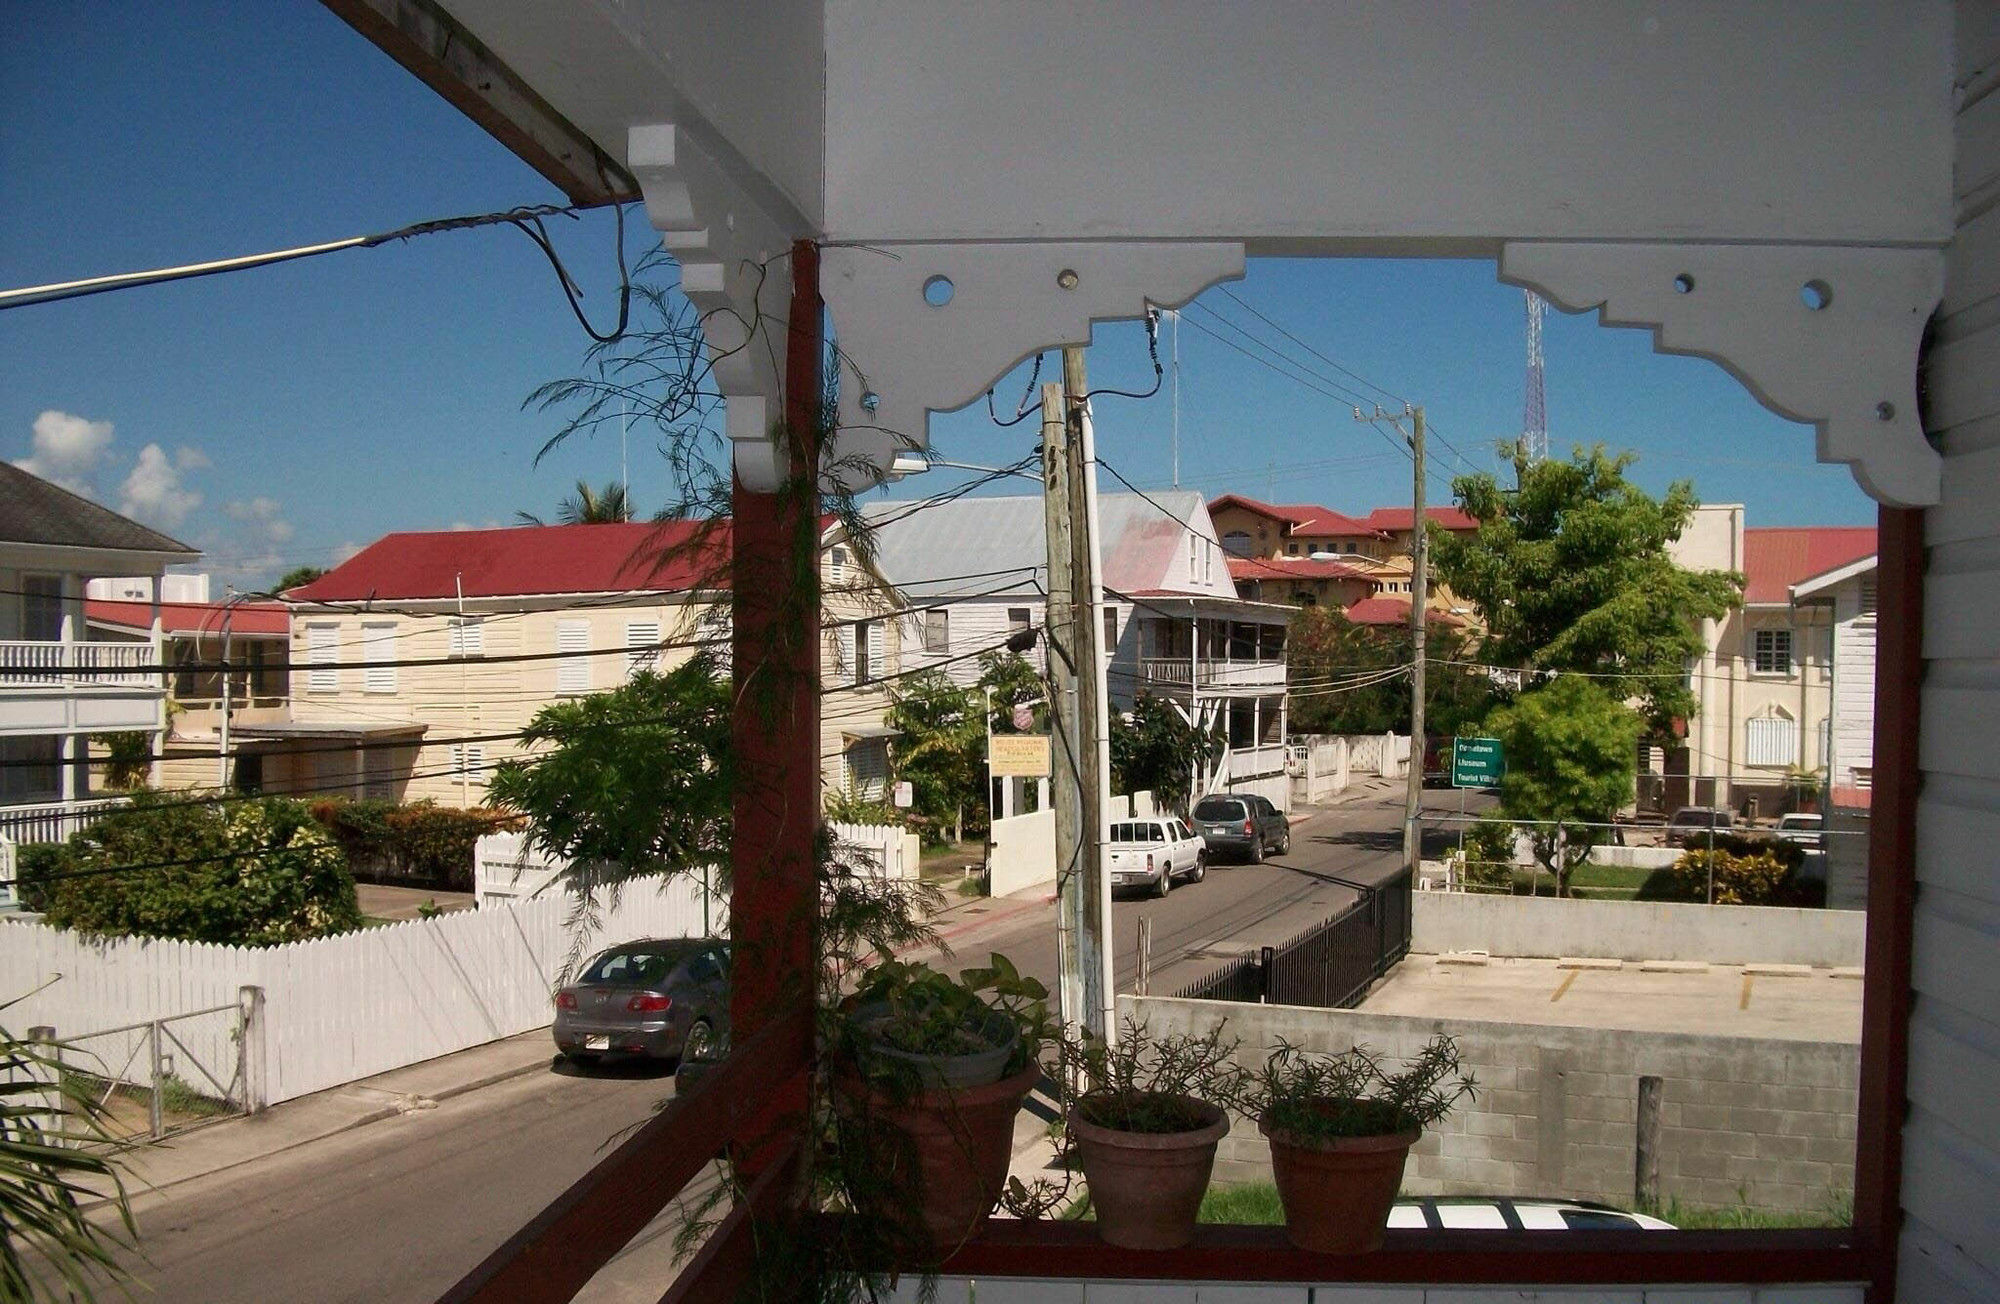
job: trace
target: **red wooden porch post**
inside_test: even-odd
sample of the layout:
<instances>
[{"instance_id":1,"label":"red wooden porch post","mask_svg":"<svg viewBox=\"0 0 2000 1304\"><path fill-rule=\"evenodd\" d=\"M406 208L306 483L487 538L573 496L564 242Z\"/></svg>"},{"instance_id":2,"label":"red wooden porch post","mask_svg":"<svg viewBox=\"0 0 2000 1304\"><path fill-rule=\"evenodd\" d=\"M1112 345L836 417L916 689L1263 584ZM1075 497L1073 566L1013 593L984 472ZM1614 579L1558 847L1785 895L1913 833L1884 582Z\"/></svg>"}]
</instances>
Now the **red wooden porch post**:
<instances>
[{"instance_id":1,"label":"red wooden porch post","mask_svg":"<svg viewBox=\"0 0 2000 1304\"><path fill-rule=\"evenodd\" d=\"M810 1011L814 993L811 929L818 903L814 864L820 800L819 739L820 707L817 465L823 340L817 245L801 240L791 250L793 290L786 334L781 465L790 457L789 475L775 492L756 492L737 479L733 486L732 583L734 714L732 734L738 769L733 808L731 931L734 947L731 1008L734 1039L740 1043L790 1010ZM804 1097L796 1090L778 1108L795 1114Z\"/></svg>"}]
</instances>

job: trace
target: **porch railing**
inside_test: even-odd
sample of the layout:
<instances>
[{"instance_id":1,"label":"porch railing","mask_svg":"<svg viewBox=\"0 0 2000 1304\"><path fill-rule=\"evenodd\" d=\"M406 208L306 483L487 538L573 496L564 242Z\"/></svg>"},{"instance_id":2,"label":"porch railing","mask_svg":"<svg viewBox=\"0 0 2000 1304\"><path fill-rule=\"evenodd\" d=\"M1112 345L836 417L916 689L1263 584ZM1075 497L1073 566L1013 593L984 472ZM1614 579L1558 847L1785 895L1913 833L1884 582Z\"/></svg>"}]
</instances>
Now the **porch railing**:
<instances>
[{"instance_id":1,"label":"porch railing","mask_svg":"<svg viewBox=\"0 0 2000 1304\"><path fill-rule=\"evenodd\" d=\"M1226 768L1230 781L1246 780L1286 773L1287 753L1286 745L1274 743L1242 748L1232 748L1226 757Z\"/></svg>"},{"instance_id":2,"label":"porch railing","mask_svg":"<svg viewBox=\"0 0 2000 1304\"><path fill-rule=\"evenodd\" d=\"M1203 688L1217 688L1263 686L1283 686L1285 673L1284 660L1247 659L1227 660L1205 658L1197 663L1184 656L1142 658L1139 663L1142 685L1187 688L1191 684Z\"/></svg>"},{"instance_id":3,"label":"porch railing","mask_svg":"<svg viewBox=\"0 0 2000 1304\"><path fill-rule=\"evenodd\" d=\"M157 669L160 653L149 643L107 643L21 640L0 641L0 688L47 687L87 688L102 687L164 687Z\"/></svg>"},{"instance_id":4,"label":"porch railing","mask_svg":"<svg viewBox=\"0 0 2000 1304\"><path fill-rule=\"evenodd\" d=\"M128 798L116 797L73 802L10 806L0 806L0 836L18 845L26 845L65 841L70 835L87 827L109 811L128 804Z\"/></svg>"}]
</instances>

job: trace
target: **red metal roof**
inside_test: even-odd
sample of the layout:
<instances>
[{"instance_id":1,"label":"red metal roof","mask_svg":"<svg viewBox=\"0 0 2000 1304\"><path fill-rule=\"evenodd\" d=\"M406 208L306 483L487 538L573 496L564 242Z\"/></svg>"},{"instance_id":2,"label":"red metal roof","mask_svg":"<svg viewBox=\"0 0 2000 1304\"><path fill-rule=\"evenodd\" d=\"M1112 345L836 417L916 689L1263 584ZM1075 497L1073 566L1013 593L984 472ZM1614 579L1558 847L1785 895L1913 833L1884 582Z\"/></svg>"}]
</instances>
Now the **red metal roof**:
<instances>
[{"instance_id":1,"label":"red metal roof","mask_svg":"<svg viewBox=\"0 0 2000 1304\"><path fill-rule=\"evenodd\" d=\"M481 530L390 533L317 580L286 593L290 600L305 602L348 602L452 598L461 591L468 598L728 587L729 522L717 524L698 549L690 546L706 522L533 526Z\"/></svg>"},{"instance_id":2,"label":"red metal roof","mask_svg":"<svg viewBox=\"0 0 2000 1304\"><path fill-rule=\"evenodd\" d=\"M1372 579L1371 573L1339 561L1296 557L1282 557L1266 559L1247 558L1230 556L1227 561L1231 579L1241 581L1254 581L1270 579L1339 579L1343 578Z\"/></svg>"},{"instance_id":3,"label":"red metal roof","mask_svg":"<svg viewBox=\"0 0 2000 1304\"><path fill-rule=\"evenodd\" d=\"M1270 504L1231 492L1210 501L1211 516L1219 508L1235 506L1289 525L1292 533L1314 536L1351 534L1364 535L1376 532L1358 519L1317 504Z\"/></svg>"},{"instance_id":4,"label":"red metal roof","mask_svg":"<svg viewBox=\"0 0 2000 1304\"><path fill-rule=\"evenodd\" d=\"M161 603L160 610L163 632L169 635L204 635L220 638L226 610L231 613L228 623L232 636L257 637L289 637L290 612L283 604L244 602L227 608L221 603ZM87 599L86 620L149 632L152 619L151 603L119 600Z\"/></svg>"},{"instance_id":5,"label":"red metal roof","mask_svg":"<svg viewBox=\"0 0 2000 1304\"><path fill-rule=\"evenodd\" d=\"M1745 602L1752 604L1788 604L1792 585L1874 555L1877 549L1876 527L1778 527L1744 529Z\"/></svg>"},{"instance_id":6,"label":"red metal roof","mask_svg":"<svg viewBox=\"0 0 2000 1304\"><path fill-rule=\"evenodd\" d=\"M1410 531L1414 520L1414 510L1410 507L1387 507L1374 509L1362 523L1367 529L1383 532ZM1462 509L1455 507L1432 507L1426 509L1426 518L1449 532L1477 530L1479 523Z\"/></svg>"},{"instance_id":7,"label":"red metal roof","mask_svg":"<svg viewBox=\"0 0 2000 1304\"><path fill-rule=\"evenodd\" d=\"M1410 621L1411 604L1409 598L1377 596L1358 601L1344 610L1345 618L1354 623L1375 626L1407 626ZM1464 621L1445 611L1433 609L1428 612L1427 623L1463 625Z\"/></svg>"}]
</instances>

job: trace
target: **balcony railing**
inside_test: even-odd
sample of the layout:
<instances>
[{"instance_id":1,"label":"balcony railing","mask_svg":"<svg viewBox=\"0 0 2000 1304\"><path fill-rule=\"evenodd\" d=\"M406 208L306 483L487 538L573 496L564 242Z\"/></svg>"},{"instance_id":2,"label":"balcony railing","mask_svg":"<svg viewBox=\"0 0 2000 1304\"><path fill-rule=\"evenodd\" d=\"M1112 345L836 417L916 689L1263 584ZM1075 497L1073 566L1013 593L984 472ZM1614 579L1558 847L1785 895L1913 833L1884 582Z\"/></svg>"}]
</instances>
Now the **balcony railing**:
<instances>
[{"instance_id":1,"label":"balcony railing","mask_svg":"<svg viewBox=\"0 0 2000 1304\"><path fill-rule=\"evenodd\" d=\"M1231 660L1203 659L1198 663L1187 657L1156 657L1140 659L1141 682L1148 687L1188 688L1191 683L1202 689L1221 689L1251 687L1282 687L1285 681L1285 663L1282 659L1266 660Z\"/></svg>"},{"instance_id":2,"label":"balcony railing","mask_svg":"<svg viewBox=\"0 0 2000 1304\"><path fill-rule=\"evenodd\" d=\"M108 811L127 804L127 799L121 797L90 800L0 807L0 836L20 845L60 842L94 822Z\"/></svg>"},{"instance_id":3,"label":"balcony railing","mask_svg":"<svg viewBox=\"0 0 2000 1304\"><path fill-rule=\"evenodd\" d=\"M1226 759L1226 769L1230 780L1237 781L1283 774L1286 770L1287 748L1281 742L1230 749Z\"/></svg>"},{"instance_id":4,"label":"balcony railing","mask_svg":"<svg viewBox=\"0 0 2000 1304\"><path fill-rule=\"evenodd\" d=\"M61 687L71 689L161 687L158 651L149 643L113 643L13 640L0 641L0 689Z\"/></svg>"}]
</instances>

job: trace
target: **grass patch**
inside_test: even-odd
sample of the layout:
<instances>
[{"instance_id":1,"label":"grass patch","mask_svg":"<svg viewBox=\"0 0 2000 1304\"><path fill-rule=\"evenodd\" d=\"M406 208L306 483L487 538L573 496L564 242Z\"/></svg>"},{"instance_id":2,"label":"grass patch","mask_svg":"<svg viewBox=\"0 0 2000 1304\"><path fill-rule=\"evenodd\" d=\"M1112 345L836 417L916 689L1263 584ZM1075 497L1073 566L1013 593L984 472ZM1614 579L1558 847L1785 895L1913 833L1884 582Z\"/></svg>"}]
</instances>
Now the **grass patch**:
<instances>
[{"instance_id":1,"label":"grass patch","mask_svg":"<svg viewBox=\"0 0 2000 1304\"><path fill-rule=\"evenodd\" d=\"M1199 1223L1250 1225L1283 1225L1285 1219L1278 1193L1273 1183L1246 1183L1242 1184L1211 1186L1204 1195L1197 1217Z\"/></svg>"},{"instance_id":2,"label":"grass patch","mask_svg":"<svg viewBox=\"0 0 2000 1304\"><path fill-rule=\"evenodd\" d=\"M1729 1206L1706 1206L1685 1204L1671 1196L1662 1204L1650 1204L1637 1210L1666 1221L1683 1230L1732 1229L1772 1229L1838 1227L1851 1225L1853 1220L1853 1199L1851 1191L1830 1192L1820 1208L1808 1210L1771 1210L1752 1207L1745 1203Z\"/></svg>"}]
</instances>

